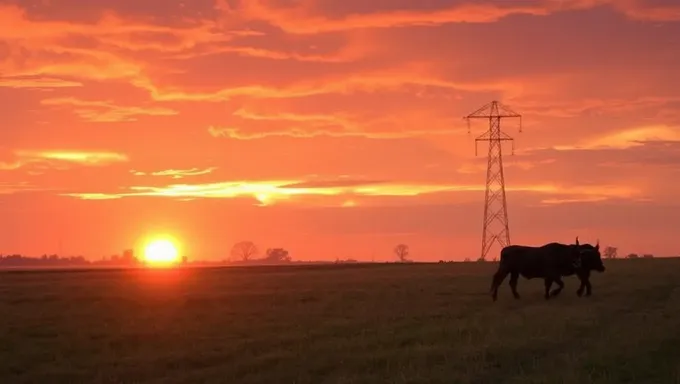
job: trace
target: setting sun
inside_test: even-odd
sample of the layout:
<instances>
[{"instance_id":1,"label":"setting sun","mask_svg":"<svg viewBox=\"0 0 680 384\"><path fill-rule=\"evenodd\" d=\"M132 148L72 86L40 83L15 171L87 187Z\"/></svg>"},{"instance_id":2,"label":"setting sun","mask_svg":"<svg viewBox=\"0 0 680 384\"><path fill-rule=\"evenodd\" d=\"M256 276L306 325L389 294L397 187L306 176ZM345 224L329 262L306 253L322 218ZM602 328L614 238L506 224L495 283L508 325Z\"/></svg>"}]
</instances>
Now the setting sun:
<instances>
[{"instance_id":1,"label":"setting sun","mask_svg":"<svg viewBox=\"0 0 680 384\"><path fill-rule=\"evenodd\" d=\"M161 266L175 264L179 262L179 252L174 242L168 239L157 239L149 242L144 249L144 261L152 266Z\"/></svg>"}]
</instances>

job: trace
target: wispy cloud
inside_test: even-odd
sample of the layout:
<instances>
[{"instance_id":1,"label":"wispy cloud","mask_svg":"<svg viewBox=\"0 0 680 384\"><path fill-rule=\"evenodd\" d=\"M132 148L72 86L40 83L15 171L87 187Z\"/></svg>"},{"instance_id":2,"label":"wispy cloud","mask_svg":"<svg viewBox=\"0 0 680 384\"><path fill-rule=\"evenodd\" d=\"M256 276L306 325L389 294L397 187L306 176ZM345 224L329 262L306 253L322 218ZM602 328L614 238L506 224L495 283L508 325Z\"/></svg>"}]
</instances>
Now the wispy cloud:
<instances>
[{"instance_id":1,"label":"wispy cloud","mask_svg":"<svg viewBox=\"0 0 680 384\"><path fill-rule=\"evenodd\" d=\"M400 183L380 181L358 181L347 180L327 181L281 180L279 181L258 181L222 182L202 184L175 184L164 187L144 186L130 187L128 192L114 193L69 193L64 195L84 199L97 199L147 196L148 197L210 199L223 199L243 197L251 197L257 200L263 205L270 205L278 202L291 201L304 201L305 197L324 196L329 197L344 196L343 203L358 197L414 197L432 194L470 192L479 192L485 189L484 185L429 184L423 183ZM557 197L572 198L577 197L583 201L587 200L598 201L613 198L633 198L639 195L639 191L633 188L617 186L597 186L569 187L558 185L527 185L525 186L509 186L506 190L552 195Z\"/></svg>"},{"instance_id":2,"label":"wispy cloud","mask_svg":"<svg viewBox=\"0 0 680 384\"><path fill-rule=\"evenodd\" d=\"M621 130L603 135L588 138L573 145L562 145L554 146L553 148L560 151L577 150L618 149L625 149L642 145L646 142L665 141L680 141L680 127L664 125L653 125L651 126L640 126Z\"/></svg>"},{"instance_id":3,"label":"wispy cloud","mask_svg":"<svg viewBox=\"0 0 680 384\"><path fill-rule=\"evenodd\" d=\"M27 182L0 182L0 195L7 195L26 192L44 191L46 188L41 188L33 185Z\"/></svg>"},{"instance_id":4,"label":"wispy cloud","mask_svg":"<svg viewBox=\"0 0 680 384\"><path fill-rule=\"evenodd\" d=\"M468 3L444 9L426 10L403 10L356 14L351 14L341 18L334 18L316 13L311 8L305 8L305 2L295 7L272 7L260 0L251 0L243 3L242 11L246 18L265 21L278 27L289 33L300 34L312 34L345 31L353 29L382 28L389 28L415 26L434 26L451 23L485 23L494 22L511 15L516 14L547 15L550 11L544 6L526 6L513 4L507 7L501 7L495 4L482 2L476 4Z\"/></svg>"},{"instance_id":5,"label":"wispy cloud","mask_svg":"<svg viewBox=\"0 0 680 384\"><path fill-rule=\"evenodd\" d=\"M53 160L69 162L85 165L97 166L128 161L128 157L122 154L113 152L96 152L74 151L17 151L17 155L22 158L29 160Z\"/></svg>"},{"instance_id":6,"label":"wispy cloud","mask_svg":"<svg viewBox=\"0 0 680 384\"><path fill-rule=\"evenodd\" d=\"M572 0L505 2L497 2L486 0L471 2L447 2L445 7L431 8L412 6L408 9L376 10L372 12L352 12L352 3L347 3L345 14L339 15L314 2L302 2L293 6L276 2L257 0L250 0L242 3L241 14L244 19L265 21L291 34L317 34L355 30L414 27L432 27L456 23L493 23L514 15L546 16L560 12L576 10L583 10L600 6L609 6L633 19L653 21L673 21L680 20L680 6L676 4L658 5L636 0Z\"/></svg>"},{"instance_id":7,"label":"wispy cloud","mask_svg":"<svg viewBox=\"0 0 680 384\"><path fill-rule=\"evenodd\" d=\"M0 76L0 87L15 88L38 89L63 88L81 87L84 85L80 82L46 77L24 76L4 77Z\"/></svg>"},{"instance_id":8,"label":"wispy cloud","mask_svg":"<svg viewBox=\"0 0 680 384\"><path fill-rule=\"evenodd\" d=\"M350 131L323 129L313 129L291 128L286 130L264 131L254 131L250 129L243 129L232 127L223 127L209 126L208 133L212 136L218 138L228 138L242 140L250 140L267 138L272 137L289 137L293 138L306 139L318 137L354 137L384 139L400 139L418 136L429 135L450 135L455 133L451 130L396 131L392 132L375 132L360 130Z\"/></svg>"},{"instance_id":9,"label":"wispy cloud","mask_svg":"<svg viewBox=\"0 0 680 384\"><path fill-rule=\"evenodd\" d=\"M82 100L74 98L53 98L40 101L43 105L64 106L70 106L74 107L73 111L84 120L92 122L123 122L138 121L137 116L167 116L178 115L177 111L168 108L154 107L130 106L123 106L117 105L111 101L94 101Z\"/></svg>"},{"instance_id":10,"label":"wispy cloud","mask_svg":"<svg viewBox=\"0 0 680 384\"><path fill-rule=\"evenodd\" d=\"M175 179L180 179L189 176L193 176L204 175L209 174L217 170L217 167L210 167L203 169L196 168L186 169L172 169L160 171L150 172L135 171L131 171L134 175L139 176L168 176Z\"/></svg>"},{"instance_id":11,"label":"wispy cloud","mask_svg":"<svg viewBox=\"0 0 680 384\"><path fill-rule=\"evenodd\" d=\"M16 160L8 162L0 162L0 170L11 171L27 168L32 172L53 168L56 169L67 169L69 164L76 164L82 166L102 166L125 162L129 161L128 157L124 154L113 152L99 152L77 151L55 150L50 151L30 150L18 150L13 153Z\"/></svg>"},{"instance_id":12,"label":"wispy cloud","mask_svg":"<svg viewBox=\"0 0 680 384\"><path fill-rule=\"evenodd\" d=\"M272 137L312 138L321 136L334 137L356 137L380 139L399 139L420 136L445 135L451 135L464 128L463 124L449 117L438 117L429 112L414 111L404 112L398 116L367 113L353 115L344 113L323 113L273 112L259 112L243 109L239 109L231 115L241 119L241 125L248 128L241 128L235 125L222 127L218 126L210 126L207 131L214 137L221 137L244 140L248 140ZM430 123L425 127L421 127L421 122L427 119Z\"/></svg>"}]
</instances>

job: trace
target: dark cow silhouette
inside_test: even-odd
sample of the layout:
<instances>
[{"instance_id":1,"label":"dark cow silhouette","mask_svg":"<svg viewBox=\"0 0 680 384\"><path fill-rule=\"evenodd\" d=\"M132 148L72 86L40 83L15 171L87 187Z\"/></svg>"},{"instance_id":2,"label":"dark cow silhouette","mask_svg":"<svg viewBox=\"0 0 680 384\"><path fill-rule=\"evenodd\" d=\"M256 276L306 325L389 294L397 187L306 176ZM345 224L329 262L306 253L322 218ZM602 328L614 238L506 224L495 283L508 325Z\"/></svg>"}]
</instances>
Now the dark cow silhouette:
<instances>
[{"instance_id":1,"label":"dark cow silhouette","mask_svg":"<svg viewBox=\"0 0 680 384\"><path fill-rule=\"evenodd\" d=\"M581 282L581 286L577 291L578 297L582 296L585 288L586 296L590 296L592 292L592 287L589 280L591 270L595 270L599 272L605 271L599 250L599 242L594 246L587 244L581 245L577 236L575 244L570 245L553 242L539 247L512 245L504 247L501 252L499 267L493 277L491 287L492 299L496 302L498 289L507 275L511 274L509 284L516 300L520 298L517 289L518 279L520 275L528 279L543 278L545 285L545 299L559 295L564 287L561 277L576 274ZM559 286L551 292L550 290L553 282Z\"/></svg>"}]
</instances>

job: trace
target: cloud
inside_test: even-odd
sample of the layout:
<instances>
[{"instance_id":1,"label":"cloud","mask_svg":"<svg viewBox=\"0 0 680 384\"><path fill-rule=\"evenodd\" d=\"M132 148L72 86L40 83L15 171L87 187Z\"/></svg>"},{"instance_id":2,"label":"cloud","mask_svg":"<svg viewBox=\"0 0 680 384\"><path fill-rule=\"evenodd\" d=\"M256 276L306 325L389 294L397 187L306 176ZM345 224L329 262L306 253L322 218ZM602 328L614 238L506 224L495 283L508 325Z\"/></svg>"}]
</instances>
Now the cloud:
<instances>
[{"instance_id":1,"label":"cloud","mask_svg":"<svg viewBox=\"0 0 680 384\"><path fill-rule=\"evenodd\" d=\"M643 145L647 142L668 141L676 141L680 142L680 126L672 127L665 125L655 125L651 126L645 126L626 129L613 133L590 139L574 146L559 146L554 149L560 150L583 149L617 148L622 149Z\"/></svg>"},{"instance_id":2,"label":"cloud","mask_svg":"<svg viewBox=\"0 0 680 384\"><path fill-rule=\"evenodd\" d=\"M548 117L569 118L579 117L585 114L605 114L614 113L618 114L634 112L649 108L656 109L662 108L668 104L680 102L680 97L641 96L643 97L625 98L606 98L576 99L559 101L533 100L530 98L523 98L513 102L514 107L522 111L523 115L528 115Z\"/></svg>"},{"instance_id":3,"label":"cloud","mask_svg":"<svg viewBox=\"0 0 680 384\"><path fill-rule=\"evenodd\" d=\"M16 160L8 162L0 162L0 170L10 171L17 170L29 167L31 172L39 171L47 169L66 169L68 164L77 164L83 166L102 166L125 162L129 160L127 156L123 154L112 152L61 151L56 150L48 151L26 150L18 150L14 152Z\"/></svg>"},{"instance_id":4,"label":"cloud","mask_svg":"<svg viewBox=\"0 0 680 384\"><path fill-rule=\"evenodd\" d=\"M16 76L12 77L0 77L0 87L13 88L41 89L62 88L82 87L84 85L80 82L58 79L59 78L21 76Z\"/></svg>"},{"instance_id":5,"label":"cloud","mask_svg":"<svg viewBox=\"0 0 680 384\"><path fill-rule=\"evenodd\" d=\"M205 18L188 18L184 16L177 18L172 22L165 20L153 23L141 18L100 8L93 22L74 19L66 20L50 20L52 14L40 15L41 7L24 8L14 5L0 5L0 52L4 58L0 62L0 72L4 74L3 86L21 87L48 86L54 87L77 86L83 80L105 81L114 80L124 80L143 88L152 88L150 75L157 76L177 71L160 60L150 60L148 54L153 53L157 59L163 54L180 54L213 49L235 38L250 37L258 32L231 29L221 26L219 21ZM70 78L61 81L54 78ZM251 52L246 49L239 53Z\"/></svg>"},{"instance_id":6,"label":"cloud","mask_svg":"<svg viewBox=\"0 0 680 384\"><path fill-rule=\"evenodd\" d=\"M341 177L336 179L324 180L312 180L302 181L294 183L281 185L280 188L289 189L303 189L326 188L339 188L381 184L390 183L386 180L372 180L358 179L346 177Z\"/></svg>"},{"instance_id":7,"label":"cloud","mask_svg":"<svg viewBox=\"0 0 680 384\"><path fill-rule=\"evenodd\" d=\"M494 22L508 16L516 14L546 15L550 12L546 7L537 5L529 6L514 4L504 7L488 3L465 3L440 9L428 10L397 10L367 13L349 13L340 17L333 17L316 13L303 5L295 7L273 7L260 0L249 0L241 3L241 9L246 19L265 21L280 28L286 32L296 34L312 34L345 31L355 29L378 28L389 28L415 26L434 26L451 23L485 23Z\"/></svg>"},{"instance_id":8,"label":"cloud","mask_svg":"<svg viewBox=\"0 0 680 384\"><path fill-rule=\"evenodd\" d=\"M154 100L163 101L221 102L244 96L263 99L298 98L333 94L346 95L358 93L364 93L368 94L380 92L406 90L408 86L436 88L454 91L483 92L503 92L509 95L522 93L523 85L519 80L479 81L449 80L432 74L432 64L416 63L409 63L373 71L357 71L339 75L328 75L311 78L305 75L304 80L294 81L283 86L271 86L260 83L254 84L235 85L228 88L217 89L210 91L189 91L178 88L160 87L149 81L135 81L135 85L148 91Z\"/></svg>"},{"instance_id":9,"label":"cloud","mask_svg":"<svg viewBox=\"0 0 680 384\"><path fill-rule=\"evenodd\" d=\"M36 159L41 160L52 160L68 162L91 166L108 165L113 163L124 162L128 161L127 155L111 152L86 152L64 151L28 151L17 151L17 155L22 158L30 160Z\"/></svg>"},{"instance_id":10,"label":"cloud","mask_svg":"<svg viewBox=\"0 0 680 384\"><path fill-rule=\"evenodd\" d=\"M95 38L104 45L131 50L151 50L163 52L177 52L204 43L229 41L232 36L229 30L215 31L216 22L208 20L190 20L185 18L182 22L169 25L144 23L133 17L125 17L110 11L102 12L102 16L94 23L80 22L76 20L61 21L44 19L38 20L32 19L26 9L12 5L0 5L0 38L7 41L23 41L49 43L61 42L74 36L79 36L87 38Z\"/></svg>"},{"instance_id":11,"label":"cloud","mask_svg":"<svg viewBox=\"0 0 680 384\"><path fill-rule=\"evenodd\" d=\"M270 205L281 202L300 202L306 205L323 197L337 206L355 206L361 203L361 198L410 198L434 195L484 191L485 185L467 185L403 182L392 182L376 180L355 180L348 177L335 180L312 180L246 181L220 182L200 184L174 184L162 187L148 186L132 186L127 192L115 193L88 192L84 193L67 193L63 195L83 199L97 199L131 197L155 197L179 199L207 199L254 198L262 205ZM634 199L639 197L639 192L636 188L608 185L595 185L574 187L554 184L509 186L505 190L552 196L544 201L553 205L559 202L576 201L601 201L614 198L625 199ZM411 202L422 203L427 202L414 200Z\"/></svg>"},{"instance_id":12,"label":"cloud","mask_svg":"<svg viewBox=\"0 0 680 384\"><path fill-rule=\"evenodd\" d=\"M665 168L680 168L680 140L636 140L631 131L623 133L623 137L614 137L609 141L599 141L589 142L585 145L577 146L559 146L555 148L540 148L529 150L519 155L523 158L544 158L548 156L554 158L559 157L563 162L571 163L574 168L590 167L591 172L594 167L628 167L646 168L648 172L636 173L637 176L644 175L649 175L654 171L661 171ZM626 134L632 135L626 138ZM630 179L630 174L626 178Z\"/></svg>"},{"instance_id":13,"label":"cloud","mask_svg":"<svg viewBox=\"0 0 680 384\"><path fill-rule=\"evenodd\" d=\"M630 18L636 20L661 22L680 21L680 5L674 0L656 0L652 1L646 0L602 0L602 2L609 3L615 8Z\"/></svg>"},{"instance_id":14,"label":"cloud","mask_svg":"<svg viewBox=\"0 0 680 384\"><path fill-rule=\"evenodd\" d=\"M400 139L423 135L431 135L436 134L449 135L453 133L449 130L433 131L412 131L390 132L384 132L348 131L325 130L321 129L314 130L295 128L291 128L287 130L254 132L243 129L235 128L209 126L208 133L214 137L219 138L228 138L242 140L251 140L272 137L312 138L325 136L328 137L357 137L379 139Z\"/></svg>"},{"instance_id":15,"label":"cloud","mask_svg":"<svg viewBox=\"0 0 680 384\"><path fill-rule=\"evenodd\" d=\"M196 49L186 53L178 54L171 56L175 59L194 59L205 56L225 54L234 54L245 57L260 58L272 60L291 60L303 62L322 63L345 63L353 61L359 58L358 52L347 51L334 54L309 54L285 51L280 51L249 46L234 46L216 45L214 46L208 46L200 50Z\"/></svg>"},{"instance_id":16,"label":"cloud","mask_svg":"<svg viewBox=\"0 0 680 384\"><path fill-rule=\"evenodd\" d=\"M54 106L74 106L73 112L83 119L90 122L123 122L138 121L137 116L169 116L178 115L177 111L168 108L133 106L122 106L114 104L112 101L90 101L69 97L67 98L54 98L42 100L40 104Z\"/></svg>"},{"instance_id":17,"label":"cloud","mask_svg":"<svg viewBox=\"0 0 680 384\"><path fill-rule=\"evenodd\" d=\"M650 145L657 143L675 143L680 142L680 126L671 126L663 124L657 124L655 125L645 125L613 130L603 134L592 134L580 140L573 144L564 144L547 147L534 147L522 149L516 152L520 154L535 154L541 151L590 151L613 150L623 150Z\"/></svg>"},{"instance_id":18,"label":"cloud","mask_svg":"<svg viewBox=\"0 0 680 384\"><path fill-rule=\"evenodd\" d=\"M406 6L400 3L391 9L379 9L386 4L376 4L361 10L360 3L348 1L344 7L319 1L302 2L295 6L277 1L249 0L240 2L240 9L243 19L264 21L292 34L314 34L346 31L360 29L419 27L432 27L455 23L493 23L514 15L547 16L555 13L573 10L583 10L600 6L608 5L632 19L660 21L673 21L680 20L680 6L670 2L666 5L649 5L642 1L626 0L578 0L542 1L538 0L517 2L467 1L450 1L427 4Z\"/></svg>"},{"instance_id":19,"label":"cloud","mask_svg":"<svg viewBox=\"0 0 680 384\"><path fill-rule=\"evenodd\" d=\"M398 116L387 114L382 114L379 110L360 113L353 115L342 113L315 113L279 112L272 113L251 111L244 109L240 109L231 114L240 120L231 126L210 126L207 131L214 137L220 137L244 140L260 139L270 137L312 138L322 136L339 138L344 137L356 137L376 139L400 139L420 136L449 135L455 134L462 129L462 125L457 118L435 116L431 111L404 111ZM423 120L429 121L427 128L420 128ZM243 125L248 128L238 128Z\"/></svg>"},{"instance_id":20,"label":"cloud","mask_svg":"<svg viewBox=\"0 0 680 384\"><path fill-rule=\"evenodd\" d=\"M189 176L194 176L210 174L218 168L216 167L211 167L203 169L196 168L186 169L172 169L166 170L147 173L148 172L135 171L131 171L134 175L139 176L168 176L172 178L177 179L183 178Z\"/></svg>"},{"instance_id":21,"label":"cloud","mask_svg":"<svg viewBox=\"0 0 680 384\"><path fill-rule=\"evenodd\" d=\"M32 185L27 182L0 182L0 195L9 195L19 193L28 192L43 191L46 189Z\"/></svg>"}]
</instances>

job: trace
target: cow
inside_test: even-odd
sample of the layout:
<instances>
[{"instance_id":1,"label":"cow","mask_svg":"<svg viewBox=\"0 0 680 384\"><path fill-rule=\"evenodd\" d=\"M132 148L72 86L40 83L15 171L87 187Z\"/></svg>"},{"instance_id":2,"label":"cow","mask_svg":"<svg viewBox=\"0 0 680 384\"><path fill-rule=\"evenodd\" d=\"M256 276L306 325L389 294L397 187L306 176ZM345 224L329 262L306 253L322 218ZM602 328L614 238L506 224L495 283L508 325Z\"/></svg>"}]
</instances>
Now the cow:
<instances>
[{"instance_id":1,"label":"cow","mask_svg":"<svg viewBox=\"0 0 680 384\"><path fill-rule=\"evenodd\" d=\"M564 286L561 277L576 274L582 283L576 294L581 298L585 288L586 296L590 296L592 292L592 287L589 280L591 269L600 272L605 271L599 250L599 240L596 246L588 244L581 245L577 236L575 244L569 245L554 242L538 247L515 245L506 246L501 251L500 263L497 271L492 278L491 291L493 301L497 300L498 288L508 274L510 274L509 284L516 300L520 298L517 289L518 279L520 275L528 279L543 278L545 285L545 299L547 300L560 294ZM551 292L550 290L553 282L559 286Z\"/></svg>"}]
</instances>

